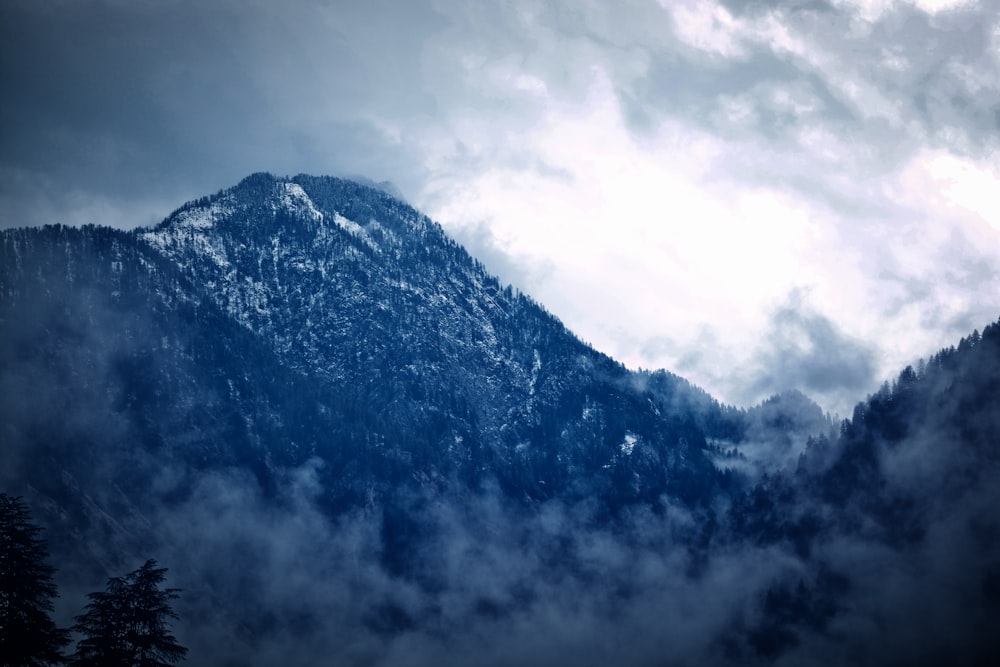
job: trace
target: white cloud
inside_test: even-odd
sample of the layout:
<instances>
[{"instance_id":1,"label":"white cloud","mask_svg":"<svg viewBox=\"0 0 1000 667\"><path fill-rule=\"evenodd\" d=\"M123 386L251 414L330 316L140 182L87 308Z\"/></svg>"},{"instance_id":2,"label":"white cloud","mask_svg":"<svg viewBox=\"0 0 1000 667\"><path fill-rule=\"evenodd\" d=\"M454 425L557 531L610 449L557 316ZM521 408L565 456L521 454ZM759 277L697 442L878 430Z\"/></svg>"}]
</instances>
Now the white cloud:
<instances>
[{"instance_id":1,"label":"white cloud","mask_svg":"<svg viewBox=\"0 0 1000 667\"><path fill-rule=\"evenodd\" d=\"M491 118L463 117L454 132L471 152L490 159L450 171L439 162L438 177L417 203L452 230L486 222L500 251L522 264L548 267L523 286L588 341L629 365L677 369L725 400L740 395L739 369L750 363L755 344L768 326L767 315L796 293L808 293L810 309L838 324L844 335L871 344L882 378L946 343L971 319L977 327L989 320L994 297L986 297L980 307L968 295L998 288L988 275L959 279L950 263L990 256L1000 265L1000 252L987 252L984 245L997 240L975 226L999 224L989 193L999 191L996 172L979 162L941 152L921 154L899 167L874 144L868 144L817 118L826 104L804 83L761 82L739 95L719 97L725 123L748 130L727 139L689 121L661 116L655 128L640 136L629 129L614 80L605 68L591 67L591 80L583 97L567 97L540 85L529 86L536 109L514 132ZM815 51L801 56L866 117L904 124L900 107L850 65L836 63L833 55ZM753 129L762 118L778 114L793 119L779 141L766 140ZM521 94L517 67L494 79L494 86ZM764 44L774 23L766 17L754 24L755 40ZM979 285L958 287L957 280L980 280ZM721 20L734 32L751 30Z\"/></svg>"},{"instance_id":2,"label":"white cloud","mask_svg":"<svg viewBox=\"0 0 1000 667\"><path fill-rule=\"evenodd\" d=\"M513 147L570 176L551 177L513 167L491 167L472 177L463 174L439 185L429 205L431 215L453 229L475 220L485 220L507 254L553 265L543 282L527 288L585 338L632 366L673 367L703 339L705 323L733 323L720 342L733 354L744 357L749 343L765 324L765 312L795 287L824 283L829 233L807 203L789 193L732 178L732 164L748 146L730 146L704 132L675 122L663 122L656 133L639 141L627 128L609 79L597 70L586 103L577 108L552 104L542 121ZM642 353L642 342L667 333L678 341L677 347L652 357ZM694 378L705 383L708 375Z\"/></svg>"},{"instance_id":3,"label":"white cloud","mask_svg":"<svg viewBox=\"0 0 1000 667\"><path fill-rule=\"evenodd\" d=\"M879 19L891 9L899 5L899 0L834 0L834 5L839 7L852 9L857 12L862 20L868 23L871 23Z\"/></svg>"},{"instance_id":4,"label":"white cloud","mask_svg":"<svg viewBox=\"0 0 1000 667\"><path fill-rule=\"evenodd\" d=\"M979 4L977 0L834 0L834 4L839 7L854 10L863 21L869 24L876 22L891 12L910 6L915 7L925 13L932 15L944 12L965 8Z\"/></svg>"},{"instance_id":5,"label":"white cloud","mask_svg":"<svg viewBox=\"0 0 1000 667\"><path fill-rule=\"evenodd\" d=\"M928 193L927 202L932 205L936 214L950 217L957 211L962 217L978 219L1000 232L1000 174L996 167L996 160L978 161L949 154L942 151L927 151L917 156L906 171L905 178L910 179L914 186L921 186L920 192Z\"/></svg>"},{"instance_id":6,"label":"white cloud","mask_svg":"<svg viewBox=\"0 0 1000 667\"><path fill-rule=\"evenodd\" d=\"M926 13L933 14L944 11L948 11L964 7L975 4L976 0L910 0L914 5Z\"/></svg>"},{"instance_id":7,"label":"white cloud","mask_svg":"<svg viewBox=\"0 0 1000 667\"><path fill-rule=\"evenodd\" d=\"M739 57L746 54L742 36L742 27L727 9L718 3L710 0L660 0L660 4L670 15L675 27L675 35L689 46L703 52L727 58Z\"/></svg>"}]
</instances>

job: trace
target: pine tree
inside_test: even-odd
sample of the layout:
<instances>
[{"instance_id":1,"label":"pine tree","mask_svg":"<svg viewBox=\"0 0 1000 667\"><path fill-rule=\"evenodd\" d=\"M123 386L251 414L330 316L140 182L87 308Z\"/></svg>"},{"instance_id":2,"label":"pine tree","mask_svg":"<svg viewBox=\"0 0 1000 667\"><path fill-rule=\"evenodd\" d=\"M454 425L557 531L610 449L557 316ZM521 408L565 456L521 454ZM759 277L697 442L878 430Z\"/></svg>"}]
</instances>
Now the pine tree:
<instances>
[{"instance_id":1,"label":"pine tree","mask_svg":"<svg viewBox=\"0 0 1000 667\"><path fill-rule=\"evenodd\" d=\"M31 523L29 511L21 499L0 492L0 662L4 667L52 665L67 662L60 649L69 643L68 631L57 627L49 616L53 609L52 600L59 595L52 579L55 569L45 563L47 556L47 544L37 536L41 529Z\"/></svg>"},{"instance_id":2,"label":"pine tree","mask_svg":"<svg viewBox=\"0 0 1000 667\"><path fill-rule=\"evenodd\" d=\"M166 667L183 659L187 652L169 631L168 620L178 618L168 603L178 597L179 589L160 589L165 578L166 568L156 568L156 561L151 559L140 568L123 577L109 578L106 591L91 593L85 613L78 617L75 630L85 636L78 644L72 665L79 667Z\"/></svg>"},{"instance_id":3,"label":"pine tree","mask_svg":"<svg viewBox=\"0 0 1000 667\"><path fill-rule=\"evenodd\" d=\"M127 583L124 577L109 578L105 591L88 594L90 602L87 606L85 613L78 617L74 630L85 636L78 643L72 664L81 666L118 665L131 665L130 654L125 641L125 619L127 615L125 608L127 597Z\"/></svg>"}]
</instances>

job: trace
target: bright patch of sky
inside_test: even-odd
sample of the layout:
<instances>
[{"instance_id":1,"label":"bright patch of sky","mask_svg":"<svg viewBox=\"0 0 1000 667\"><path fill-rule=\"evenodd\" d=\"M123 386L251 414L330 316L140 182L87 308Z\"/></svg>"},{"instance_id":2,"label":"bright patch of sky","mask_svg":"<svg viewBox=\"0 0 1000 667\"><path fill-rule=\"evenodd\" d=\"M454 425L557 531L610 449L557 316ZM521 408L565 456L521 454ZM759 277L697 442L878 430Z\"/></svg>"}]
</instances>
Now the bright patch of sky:
<instances>
[{"instance_id":1,"label":"bright patch of sky","mask_svg":"<svg viewBox=\"0 0 1000 667\"><path fill-rule=\"evenodd\" d=\"M262 0L156 3L120 3L11 0L0 7L0 128L0 221L2 225L97 222L123 227L155 223L182 202L227 187L252 171L354 175L395 182L410 202L439 221L489 267L534 296L584 339L633 367L666 368L692 379L723 400L746 404L795 386L841 414L902 367L1000 316L1000 6L988 0L852 0L769 2L678 0L471 3L458 0L269 3Z\"/></svg>"},{"instance_id":2,"label":"bright patch of sky","mask_svg":"<svg viewBox=\"0 0 1000 667\"><path fill-rule=\"evenodd\" d=\"M479 154L493 156L480 169L464 170L450 179L438 164L430 170L439 175L420 199L433 215L460 236L485 225L497 247L517 264L535 269L515 278L596 346L632 366L676 369L729 401L759 400L760 382L733 369L750 369L769 346L770 318L792 303L835 324L843 344L863 343L875 357L872 375L841 391L827 387L801 387L841 414L876 382L999 313L1000 240L996 235L998 218L995 127L978 157L927 135L949 130L930 126L884 78L914 68L916 45L905 40L873 42L870 22L897 9L889 3L868 3L841 20L861 35L841 44L815 26L815 17L796 23L774 10L741 19L717 2L661 3L679 44L672 57L703 60L709 72L767 51L794 67L794 77L762 75L697 100L708 112L699 119L666 112L641 133L630 127L622 92L649 68L590 65L586 86L569 99L533 85L531 98L541 109L530 124L508 134L496 129L494 118L467 118L458 133ZM997 72L969 69L955 53L945 59L971 93ZM518 100L517 72L491 78L498 98ZM813 355L836 358L839 351L816 348ZM876 60L847 54L846 48L861 50ZM767 390L783 389L778 378Z\"/></svg>"}]
</instances>

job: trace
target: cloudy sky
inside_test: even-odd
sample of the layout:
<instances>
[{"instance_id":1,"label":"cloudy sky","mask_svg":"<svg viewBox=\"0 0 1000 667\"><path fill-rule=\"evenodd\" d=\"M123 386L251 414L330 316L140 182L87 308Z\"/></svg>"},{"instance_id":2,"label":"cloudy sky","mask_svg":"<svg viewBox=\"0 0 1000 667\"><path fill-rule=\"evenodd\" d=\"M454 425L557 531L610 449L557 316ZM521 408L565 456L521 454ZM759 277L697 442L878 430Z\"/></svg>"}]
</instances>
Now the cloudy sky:
<instances>
[{"instance_id":1,"label":"cloudy sky","mask_svg":"<svg viewBox=\"0 0 1000 667\"><path fill-rule=\"evenodd\" d=\"M501 277L531 294L587 341L632 367L665 368L686 376L725 401L746 405L783 388L798 387L841 414L898 369L1000 316L1000 4L997 0L664 0L596 1L338 0L302 2L249 0L4 0L0 5L0 226L97 223L126 228L155 223L184 201L228 187L253 171L349 175L392 181L409 202L438 221Z\"/></svg>"}]
</instances>

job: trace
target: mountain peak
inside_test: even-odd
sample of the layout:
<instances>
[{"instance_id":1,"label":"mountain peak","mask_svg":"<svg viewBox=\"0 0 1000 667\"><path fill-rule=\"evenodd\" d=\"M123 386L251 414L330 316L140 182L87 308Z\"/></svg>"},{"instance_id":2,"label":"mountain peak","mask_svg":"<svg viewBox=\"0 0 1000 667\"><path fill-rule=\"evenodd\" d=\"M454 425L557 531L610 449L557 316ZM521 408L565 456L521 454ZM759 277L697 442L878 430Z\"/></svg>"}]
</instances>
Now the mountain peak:
<instances>
[{"instance_id":1,"label":"mountain peak","mask_svg":"<svg viewBox=\"0 0 1000 667\"><path fill-rule=\"evenodd\" d=\"M162 249L169 246L169 237L189 238L191 234L204 233L214 229L213 235L237 230L240 235L250 234L258 243L264 240L262 236L285 235L303 241L313 241L315 235L324 236L323 227L339 228L369 247L373 247L372 236L377 233L389 245L412 244L434 245L448 242L443 230L435 223L377 185L330 176L299 175L282 177L266 172L258 172L246 177L234 186L184 204L152 230L140 230L139 235Z\"/></svg>"}]
</instances>

